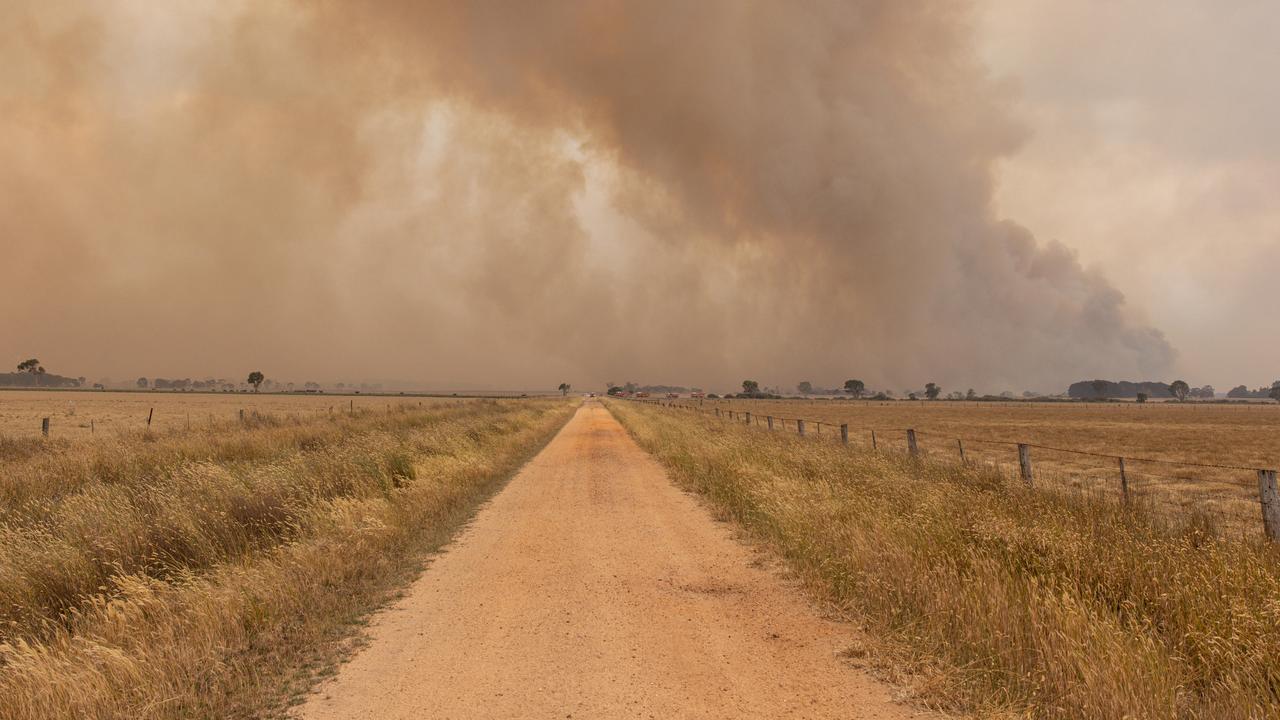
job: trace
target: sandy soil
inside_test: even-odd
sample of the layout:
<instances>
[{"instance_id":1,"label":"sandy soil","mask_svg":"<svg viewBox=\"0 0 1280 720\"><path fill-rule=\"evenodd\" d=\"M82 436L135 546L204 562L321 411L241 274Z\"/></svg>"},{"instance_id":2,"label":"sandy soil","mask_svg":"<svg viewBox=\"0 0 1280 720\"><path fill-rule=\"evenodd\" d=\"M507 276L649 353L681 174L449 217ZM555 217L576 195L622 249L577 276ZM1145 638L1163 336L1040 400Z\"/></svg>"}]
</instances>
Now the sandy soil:
<instances>
[{"instance_id":1,"label":"sandy soil","mask_svg":"<svg viewBox=\"0 0 1280 720\"><path fill-rule=\"evenodd\" d=\"M903 718L924 716L891 701L890 690L842 661L837 654L854 640L851 628L822 618L799 594L692 499L673 486L658 463L639 448L601 405L589 401L560 433L480 514L460 538L412 585L404 598L374 619L369 645L308 697L295 715L312 720L336 718L563 718L640 717L667 718Z\"/></svg>"}]
</instances>

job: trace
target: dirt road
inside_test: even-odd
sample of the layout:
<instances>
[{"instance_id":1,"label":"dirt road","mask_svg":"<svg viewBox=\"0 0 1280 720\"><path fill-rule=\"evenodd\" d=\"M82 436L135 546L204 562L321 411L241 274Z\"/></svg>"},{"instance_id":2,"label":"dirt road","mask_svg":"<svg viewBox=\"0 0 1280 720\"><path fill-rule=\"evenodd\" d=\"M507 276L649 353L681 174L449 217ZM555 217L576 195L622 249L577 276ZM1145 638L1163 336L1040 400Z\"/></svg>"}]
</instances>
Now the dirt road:
<instances>
[{"instance_id":1,"label":"dirt road","mask_svg":"<svg viewBox=\"0 0 1280 720\"><path fill-rule=\"evenodd\" d=\"M888 690L836 657L851 641L850 629L824 619L693 499L675 488L656 461L639 448L602 405L588 402L549 445L480 514L454 545L431 564L402 600L378 616L370 630L371 643L310 697L297 716L308 719L365 718L904 718L921 716L890 701Z\"/></svg>"}]
</instances>

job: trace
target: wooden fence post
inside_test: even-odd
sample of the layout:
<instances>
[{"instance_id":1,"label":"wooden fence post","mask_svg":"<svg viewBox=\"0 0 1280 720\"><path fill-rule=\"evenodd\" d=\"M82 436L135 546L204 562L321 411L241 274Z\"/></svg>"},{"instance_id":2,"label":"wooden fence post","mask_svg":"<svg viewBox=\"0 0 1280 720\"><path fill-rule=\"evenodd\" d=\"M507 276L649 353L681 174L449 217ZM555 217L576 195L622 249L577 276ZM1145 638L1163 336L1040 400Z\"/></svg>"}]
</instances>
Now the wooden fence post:
<instances>
[{"instance_id":1,"label":"wooden fence post","mask_svg":"<svg viewBox=\"0 0 1280 720\"><path fill-rule=\"evenodd\" d=\"M1018 444L1018 448L1020 471L1021 479L1029 486L1033 484L1033 477L1030 451L1030 447L1026 444Z\"/></svg>"},{"instance_id":2,"label":"wooden fence post","mask_svg":"<svg viewBox=\"0 0 1280 720\"><path fill-rule=\"evenodd\" d=\"M50 425L50 418L46 417L42 419L42 435L46 437L49 435Z\"/></svg>"},{"instance_id":3,"label":"wooden fence post","mask_svg":"<svg viewBox=\"0 0 1280 720\"><path fill-rule=\"evenodd\" d=\"M919 453L916 436L914 429L907 429L906 432L909 454L913 457L917 457Z\"/></svg>"},{"instance_id":4,"label":"wooden fence post","mask_svg":"<svg viewBox=\"0 0 1280 720\"><path fill-rule=\"evenodd\" d=\"M805 435L805 421L802 419L797 419L797 423L798 435L802 437Z\"/></svg>"},{"instance_id":5,"label":"wooden fence post","mask_svg":"<svg viewBox=\"0 0 1280 720\"><path fill-rule=\"evenodd\" d=\"M1269 540L1280 543L1280 494L1277 487L1277 472L1273 470L1257 470L1264 530Z\"/></svg>"},{"instance_id":6,"label":"wooden fence post","mask_svg":"<svg viewBox=\"0 0 1280 720\"><path fill-rule=\"evenodd\" d=\"M147 420L147 425L148 429L151 427L154 408L150 408Z\"/></svg>"},{"instance_id":7,"label":"wooden fence post","mask_svg":"<svg viewBox=\"0 0 1280 720\"><path fill-rule=\"evenodd\" d=\"M750 412L746 412L745 415L745 423L746 425L750 425L752 420L751 419L752 417Z\"/></svg>"},{"instance_id":8,"label":"wooden fence post","mask_svg":"<svg viewBox=\"0 0 1280 720\"><path fill-rule=\"evenodd\" d=\"M840 424L840 435L842 444L848 445L848 424Z\"/></svg>"},{"instance_id":9,"label":"wooden fence post","mask_svg":"<svg viewBox=\"0 0 1280 720\"><path fill-rule=\"evenodd\" d=\"M962 439L957 438L957 443L959 452L959 456L962 464L967 464L967 463L963 446Z\"/></svg>"},{"instance_id":10,"label":"wooden fence post","mask_svg":"<svg viewBox=\"0 0 1280 720\"><path fill-rule=\"evenodd\" d=\"M1118 462L1120 477L1120 481L1122 497L1122 501L1124 505L1128 506L1130 502L1130 496L1125 465L1123 457L1119 457Z\"/></svg>"},{"instance_id":11,"label":"wooden fence post","mask_svg":"<svg viewBox=\"0 0 1280 720\"><path fill-rule=\"evenodd\" d=\"M96 432L95 428L95 424L94 420L91 419L90 425L91 431L91 435L95 433Z\"/></svg>"},{"instance_id":12,"label":"wooden fence post","mask_svg":"<svg viewBox=\"0 0 1280 720\"><path fill-rule=\"evenodd\" d=\"M774 429L773 422L773 417L771 416L767 416L767 425L769 430L771 431Z\"/></svg>"},{"instance_id":13,"label":"wooden fence post","mask_svg":"<svg viewBox=\"0 0 1280 720\"><path fill-rule=\"evenodd\" d=\"M878 449L877 441L875 431L871 429L871 438L873 447L873 451Z\"/></svg>"},{"instance_id":14,"label":"wooden fence post","mask_svg":"<svg viewBox=\"0 0 1280 720\"><path fill-rule=\"evenodd\" d=\"M243 424L245 418L244 413L244 409L242 408L240 409L239 410L239 419L242 424Z\"/></svg>"}]
</instances>

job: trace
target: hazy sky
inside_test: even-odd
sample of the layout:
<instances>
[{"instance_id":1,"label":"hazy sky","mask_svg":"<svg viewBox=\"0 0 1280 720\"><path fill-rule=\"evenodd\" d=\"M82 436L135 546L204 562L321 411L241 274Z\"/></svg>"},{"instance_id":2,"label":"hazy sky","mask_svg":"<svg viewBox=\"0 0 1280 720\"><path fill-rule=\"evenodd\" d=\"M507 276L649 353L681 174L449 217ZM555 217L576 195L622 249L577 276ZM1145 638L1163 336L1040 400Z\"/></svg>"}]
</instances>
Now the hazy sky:
<instances>
[{"instance_id":1,"label":"hazy sky","mask_svg":"<svg viewBox=\"0 0 1280 720\"><path fill-rule=\"evenodd\" d=\"M1276 79L1280 74L1280 4L1269 0L1131 0L1066 3L1049 0L983 0L980 16L982 54L994 71L1015 81L1019 113L1031 133L1021 150L1000 163L997 206L1001 214L1016 218L1044 238L1057 238L1077 249L1084 263L1096 266L1164 333L1179 353L1174 372L1225 391L1232 384L1267 385L1280 376L1280 342L1271 331L1280 312L1280 296L1271 289L1280 258L1280 96Z\"/></svg>"},{"instance_id":2,"label":"hazy sky","mask_svg":"<svg viewBox=\"0 0 1280 720\"><path fill-rule=\"evenodd\" d=\"M977 4L878 0L744 3L734 0L486 5L431 3L272 3L15 0L0 20L0 275L7 307L0 317L0 356L39 356L53 372L92 376L241 376L254 368L287 380L402 379L436 387L587 387L624 379L721 387L748 375L768 385L837 384L848 376L897 390L935 380L949 388L1061 390L1069 380L1099 377L1261 385L1280 376L1268 322L1280 306L1266 282L1280 255L1280 153L1276 3L982 1Z\"/></svg>"}]
</instances>

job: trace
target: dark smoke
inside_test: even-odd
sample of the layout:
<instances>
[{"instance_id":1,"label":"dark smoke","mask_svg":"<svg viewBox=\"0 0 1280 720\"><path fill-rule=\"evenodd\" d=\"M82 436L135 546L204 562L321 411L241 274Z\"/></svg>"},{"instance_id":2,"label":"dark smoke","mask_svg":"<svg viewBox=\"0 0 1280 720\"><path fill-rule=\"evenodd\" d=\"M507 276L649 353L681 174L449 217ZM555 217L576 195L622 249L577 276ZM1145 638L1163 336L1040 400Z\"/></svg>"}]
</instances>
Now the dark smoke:
<instances>
[{"instance_id":1,"label":"dark smoke","mask_svg":"<svg viewBox=\"0 0 1280 720\"><path fill-rule=\"evenodd\" d=\"M1127 318L1122 295L1060 244L1038 244L1026 230L992 216L992 164L1021 141L1001 91L976 60L965 6L891 0L788 3L697 2L377 3L217 4L178 12L130 5L19 2L0 27L0 234L4 244L0 278L12 299L0 332L9 355L35 354L60 369L121 374L232 374L253 364L290 378L399 377L439 385L590 385L628 377L686 384L727 384L743 374L786 385L803 376L829 384L854 374L873 384L1056 388L1085 376L1158 377L1173 354L1159 333Z\"/></svg>"}]
</instances>

